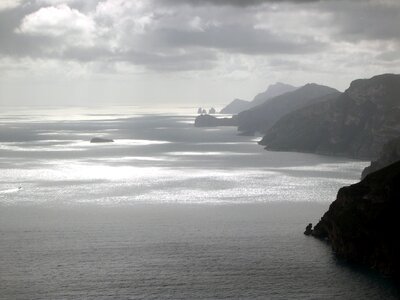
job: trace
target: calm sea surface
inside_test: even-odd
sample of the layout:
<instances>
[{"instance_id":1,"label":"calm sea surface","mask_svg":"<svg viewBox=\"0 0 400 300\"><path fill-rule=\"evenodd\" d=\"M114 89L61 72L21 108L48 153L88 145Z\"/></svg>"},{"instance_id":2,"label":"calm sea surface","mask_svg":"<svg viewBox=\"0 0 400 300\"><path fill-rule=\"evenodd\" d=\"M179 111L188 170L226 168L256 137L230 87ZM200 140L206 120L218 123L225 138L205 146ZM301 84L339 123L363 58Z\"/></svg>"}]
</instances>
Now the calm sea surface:
<instances>
[{"instance_id":1,"label":"calm sea surface","mask_svg":"<svg viewBox=\"0 0 400 300\"><path fill-rule=\"evenodd\" d=\"M113 107L115 108L45 109L4 108L0 114L0 299L399 299L399 291L391 282L369 271L345 264L333 256L330 247L317 240L305 237L302 232L309 222L317 222L332 201L340 187L357 181L366 162L318 155L266 151L255 143L260 138L238 136L235 128L199 129L192 125L195 116L182 109L172 114L149 113L135 107ZM111 144L90 144L89 140L96 136L115 139Z\"/></svg>"}]
</instances>

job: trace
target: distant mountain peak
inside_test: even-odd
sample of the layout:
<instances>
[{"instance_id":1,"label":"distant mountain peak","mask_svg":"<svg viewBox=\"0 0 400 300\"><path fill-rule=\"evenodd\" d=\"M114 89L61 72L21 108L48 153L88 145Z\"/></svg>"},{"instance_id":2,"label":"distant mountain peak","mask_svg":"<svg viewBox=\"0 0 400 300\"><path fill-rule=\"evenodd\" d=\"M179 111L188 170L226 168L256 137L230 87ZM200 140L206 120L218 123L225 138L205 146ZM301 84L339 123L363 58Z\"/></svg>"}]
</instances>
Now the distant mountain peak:
<instances>
[{"instance_id":1,"label":"distant mountain peak","mask_svg":"<svg viewBox=\"0 0 400 300\"><path fill-rule=\"evenodd\" d=\"M268 85L267 91L270 90L272 90L278 88L297 88L293 86L292 85L281 82L277 82L273 84Z\"/></svg>"},{"instance_id":2,"label":"distant mountain peak","mask_svg":"<svg viewBox=\"0 0 400 300\"><path fill-rule=\"evenodd\" d=\"M288 92L292 92L298 88L285 83L279 82L269 85L266 91L255 96L249 107L250 108L254 107L263 103L272 98L279 96Z\"/></svg>"},{"instance_id":3,"label":"distant mountain peak","mask_svg":"<svg viewBox=\"0 0 400 300\"><path fill-rule=\"evenodd\" d=\"M327 89L332 90L332 92L339 92L339 91L333 88L328 86L315 83L308 83L303 86L298 88L298 90L309 90L322 89L326 90Z\"/></svg>"},{"instance_id":4,"label":"distant mountain peak","mask_svg":"<svg viewBox=\"0 0 400 300\"><path fill-rule=\"evenodd\" d=\"M267 101L268 100L286 93L291 92L298 88L285 83L280 82L276 82L276 83L269 85L267 89L264 92L257 94L251 102L240 99L235 99L225 107L221 111L221 113L230 114L237 114L248 109L250 109Z\"/></svg>"},{"instance_id":5,"label":"distant mountain peak","mask_svg":"<svg viewBox=\"0 0 400 300\"><path fill-rule=\"evenodd\" d=\"M270 98L280 95L289 91L292 91L298 88L292 85L280 82L275 82L277 83L271 84L269 85L265 92L258 95L256 97L262 94L265 96L267 96Z\"/></svg>"},{"instance_id":6,"label":"distant mountain peak","mask_svg":"<svg viewBox=\"0 0 400 300\"><path fill-rule=\"evenodd\" d=\"M222 109L220 113L225 114L236 114L242 111L247 109L250 103L251 102L244 100L235 98L232 102Z\"/></svg>"}]
</instances>

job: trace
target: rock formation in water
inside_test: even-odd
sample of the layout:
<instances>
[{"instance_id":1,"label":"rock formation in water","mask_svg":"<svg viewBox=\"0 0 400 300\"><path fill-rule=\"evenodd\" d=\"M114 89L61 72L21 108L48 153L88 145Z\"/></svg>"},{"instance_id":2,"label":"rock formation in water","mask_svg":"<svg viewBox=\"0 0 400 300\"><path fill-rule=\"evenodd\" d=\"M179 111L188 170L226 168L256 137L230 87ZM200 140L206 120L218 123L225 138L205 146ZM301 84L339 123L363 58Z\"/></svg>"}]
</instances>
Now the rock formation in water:
<instances>
[{"instance_id":1,"label":"rock formation in water","mask_svg":"<svg viewBox=\"0 0 400 300\"><path fill-rule=\"evenodd\" d=\"M200 106L197 111L198 114L201 114L203 110Z\"/></svg>"},{"instance_id":2,"label":"rock formation in water","mask_svg":"<svg viewBox=\"0 0 400 300\"><path fill-rule=\"evenodd\" d=\"M339 155L357 158L376 158L387 141L400 136L400 75L386 74L367 79L353 81L348 89L341 95L330 100L314 104L286 115L267 131L260 144L271 150L308 152L335 155Z\"/></svg>"},{"instance_id":3,"label":"rock formation in water","mask_svg":"<svg viewBox=\"0 0 400 300\"><path fill-rule=\"evenodd\" d=\"M305 235L312 235L313 232L312 227L312 223L309 223L306 227L305 231L304 232Z\"/></svg>"},{"instance_id":4,"label":"rock formation in water","mask_svg":"<svg viewBox=\"0 0 400 300\"><path fill-rule=\"evenodd\" d=\"M197 117L196 117L194 125L196 127L208 127L227 126L237 126L237 119L235 116L231 118L217 118L213 116L205 114L206 115L201 115Z\"/></svg>"},{"instance_id":5,"label":"rock formation in water","mask_svg":"<svg viewBox=\"0 0 400 300\"><path fill-rule=\"evenodd\" d=\"M115 141L111 139L101 138L99 137L95 137L91 139L90 142L91 143L110 143Z\"/></svg>"},{"instance_id":6,"label":"rock formation in water","mask_svg":"<svg viewBox=\"0 0 400 300\"><path fill-rule=\"evenodd\" d=\"M256 95L252 101L248 101L237 99L234 100L224 108L221 111L221 113L228 114L237 114L241 112L252 108L256 106L264 103L270 99L283 94L296 90L298 88L287 84L278 82L269 86L266 91Z\"/></svg>"},{"instance_id":7,"label":"rock formation in water","mask_svg":"<svg viewBox=\"0 0 400 300\"><path fill-rule=\"evenodd\" d=\"M214 109L213 107L209 109L209 114L215 114L216 112L215 107Z\"/></svg>"},{"instance_id":8,"label":"rock formation in water","mask_svg":"<svg viewBox=\"0 0 400 300\"><path fill-rule=\"evenodd\" d=\"M362 179L366 177L369 174L385 167L395 162L400 161L400 137L390 141L384 145L379 157L376 160L371 162L371 165L365 168L362 173Z\"/></svg>"},{"instance_id":9,"label":"rock formation in water","mask_svg":"<svg viewBox=\"0 0 400 300\"><path fill-rule=\"evenodd\" d=\"M328 240L336 255L349 261L365 265L391 276L400 277L400 237L399 233L400 225L400 162L396 162L376 172L370 174L359 183L340 189L336 200L330 205L329 209L310 233L315 237Z\"/></svg>"},{"instance_id":10,"label":"rock formation in water","mask_svg":"<svg viewBox=\"0 0 400 300\"><path fill-rule=\"evenodd\" d=\"M337 90L329 87L315 84L308 84L295 90L273 98L249 110L239 113L238 118L239 125L238 126L238 130L242 132L254 133L256 131L264 133L282 117L285 115L310 104L322 102L337 96L340 94Z\"/></svg>"}]
</instances>

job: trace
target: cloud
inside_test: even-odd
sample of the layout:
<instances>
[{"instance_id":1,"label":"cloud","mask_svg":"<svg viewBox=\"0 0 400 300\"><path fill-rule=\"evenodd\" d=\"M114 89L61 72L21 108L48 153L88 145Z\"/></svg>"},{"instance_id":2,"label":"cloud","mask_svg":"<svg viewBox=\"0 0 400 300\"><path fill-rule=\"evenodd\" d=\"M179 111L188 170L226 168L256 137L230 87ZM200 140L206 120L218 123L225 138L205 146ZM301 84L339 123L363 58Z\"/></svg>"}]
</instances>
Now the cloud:
<instances>
[{"instance_id":1,"label":"cloud","mask_svg":"<svg viewBox=\"0 0 400 300\"><path fill-rule=\"evenodd\" d=\"M253 55L280 54L303 54L321 51L326 45L309 35L280 33L273 32L267 28L256 28L256 20L252 17L253 11L243 12L240 21L236 18L239 8L215 8L211 14L207 7L191 8L187 7L176 10L156 6L156 2L145 1L105 0L99 2L89 11L84 13L65 4L41 7L25 15L15 32L19 35L15 39L41 43L32 48L31 56L65 59L86 62L99 60L113 62L120 61L145 66L150 69L175 71L192 69L194 70L212 68L216 65L219 52ZM56 4L59 0L38 0L42 5L51 3ZM69 0L71 6L79 4L79 0ZM226 18L227 10L230 16Z\"/></svg>"},{"instance_id":2,"label":"cloud","mask_svg":"<svg viewBox=\"0 0 400 300\"><path fill-rule=\"evenodd\" d=\"M37 0L0 0L0 74L1 98L13 103L15 90L25 91L27 82L31 83L34 92L39 85L35 82L42 82L43 89L37 96L38 101L49 97L48 90L57 82L61 89L54 89L55 99L63 95L67 102L73 88L66 80L76 81L76 97L87 93L88 99L115 98L124 85L126 92L119 94L126 99L132 99L136 92L140 99L192 99L228 99L232 97L252 98L256 91L265 89L265 85L274 81L283 81L297 85L315 81L344 89L353 78L368 77L378 73L397 72L400 68L400 2L396 0L275 0ZM21 97L25 94L30 100L33 92L21 92ZM90 85L97 80L92 89L86 89L86 83ZM111 87L106 97L108 83Z\"/></svg>"},{"instance_id":3,"label":"cloud","mask_svg":"<svg viewBox=\"0 0 400 300\"><path fill-rule=\"evenodd\" d=\"M269 3L286 3L284 2L302 4L300 3L317 2L321 0L165 0L165 2L170 3L178 4L193 5L207 5L209 4L221 6L222 5L226 5L244 7L262 5L260 4Z\"/></svg>"},{"instance_id":4,"label":"cloud","mask_svg":"<svg viewBox=\"0 0 400 300\"><path fill-rule=\"evenodd\" d=\"M294 0L290 1L256 0L241 1L237 0L85 0L31 0L11 10L0 11L0 55L19 57L46 58L85 63L94 62L114 64L120 62L148 68L152 70L179 71L212 69L222 64L221 57L242 56L249 61L262 61L264 65L274 66L274 61L290 62L323 53L328 60L334 61L342 58L338 53L353 55L361 52L378 61L390 60L398 50L400 9L394 0L362 1ZM388 54L379 56L377 50L380 45ZM369 41L360 47L362 41Z\"/></svg>"},{"instance_id":5,"label":"cloud","mask_svg":"<svg viewBox=\"0 0 400 300\"><path fill-rule=\"evenodd\" d=\"M325 10L331 14L331 21L333 25L337 26L337 37L345 39L349 41L357 42L363 40L395 40L400 41L399 29L400 27L400 1L394 0L377 0L373 1L355 1L343 2L342 5L333 5L333 3L324 3L321 8Z\"/></svg>"},{"instance_id":6,"label":"cloud","mask_svg":"<svg viewBox=\"0 0 400 300\"><path fill-rule=\"evenodd\" d=\"M322 50L324 46L322 42L317 41L311 37L298 35L293 36L282 34L281 35L275 34L268 30L262 29L256 29L251 26L235 24L236 25L218 26L214 26L202 31L198 31L194 32L181 30L162 30L156 34L164 44L176 47L197 47L208 48L226 51L231 53L252 54L295 54L308 53Z\"/></svg>"},{"instance_id":7,"label":"cloud","mask_svg":"<svg viewBox=\"0 0 400 300\"><path fill-rule=\"evenodd\" d=\"M399 60L400 60L400 51L386 51L381 53L376 56L377 59L380 60L387 62L393 62Z\"/></svg>"},{"instance_id":8,"label":"cloud","mask_svg":"<svg viewBox=\"0 0 400 300\"><path fill-rule=\"evenodd\" d=\"M21 5L22 0L1 0L0 3L0 11L5 10L7 10L15 8Z\"/></svg>"},{"instance_id":9,"label":"cloud","mask_svg":"<svg viewBox=\"0 0 400 300\"><path fill-rule=\"evenodd\" d=\"M55 7L47 7L41 8L37 11L24 17L20 26L17 30L18 33L30 35L60 37L72 35L79 38L89 38L95 31L96 26L93 20L75 9L71 9L68 5L63 4Z\"/></svg>"},{"instance_id":10,"label":"cloud","mask_svg":"<svg viewBox=\"0 0 400 300\"><path fill-rule=\"evenodd\" d=\"M121 59L135 64L144 66L151 69L159 71L182 71L205 70L215 67L217 59L217 57L215 53L208 51L200 51L202 50L188 52L182 51L177 51L174 53L152 53L140 52L132 50L124 54Z\"/></svg>"}]
</instances>

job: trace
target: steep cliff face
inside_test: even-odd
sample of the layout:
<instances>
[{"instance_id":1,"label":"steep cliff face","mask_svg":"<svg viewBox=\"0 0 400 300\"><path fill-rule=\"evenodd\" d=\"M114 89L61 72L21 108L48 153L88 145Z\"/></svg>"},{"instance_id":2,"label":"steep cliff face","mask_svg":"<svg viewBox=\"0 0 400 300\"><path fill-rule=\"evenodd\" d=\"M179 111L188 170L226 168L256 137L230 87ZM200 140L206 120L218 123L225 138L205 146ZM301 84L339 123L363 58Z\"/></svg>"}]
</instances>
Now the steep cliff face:
<instances>
[{"instance_id":1,"label":"steep cliff face","mask_svg":"<svg viewBox=\"0 0 400 300\"><path fill-rule=\"evenodd\" d=\"M353 81L347 91L338 97L325 102L314 104L286 115L267 131L260 144L271 150L308 152L348 156L358 158L376 158L386 142L400 135L400 75L384 74L369 79Z\"/></svg>"},{"instance_id":2,"label":"steep cliff face","mask_svg":"<svg viewBox=\"0 0 400 300\"><path fill-rule=\"evenodd\" d=\"M400 138L397 138L390 141L384 145L380 155L377 160L371 162L371 165L364 169L362 173L362 178L364 178L369 174L385 167L395 162L400 161Z\"/></svg>"},{"instance_id":3,"label":"steep cliff face","mask_svg":"<svg viewBox=\"0 0 400 300\"><path fill-rule=\"evenodd\" d=\"M359 183L340 189L336 200L331 204L329 209L310 233L317 238L326 239L330 242L336 255L350 261L366 265L388 275L396 277L400 277L400 220L399 216L400 210L400 161L369 175Z\"/></svg>"},{"instance_id":4,"label":"steep cliff face","mask_svg":"<svg viewBox=\"0 0 400 300\"><path fill-rule=\"evenodd\" d=\"M257 131L260 132L265 132L277 121L283 116L305 106L310 104L322 102L337 96L340 94L337 90L325 86L314 84L308 84L293 91L273 98L260 105L248 110L241 112L238 116L238 120L239 124L238 129L239 131L253 133Z\"/></svg>"}]
</instances>

